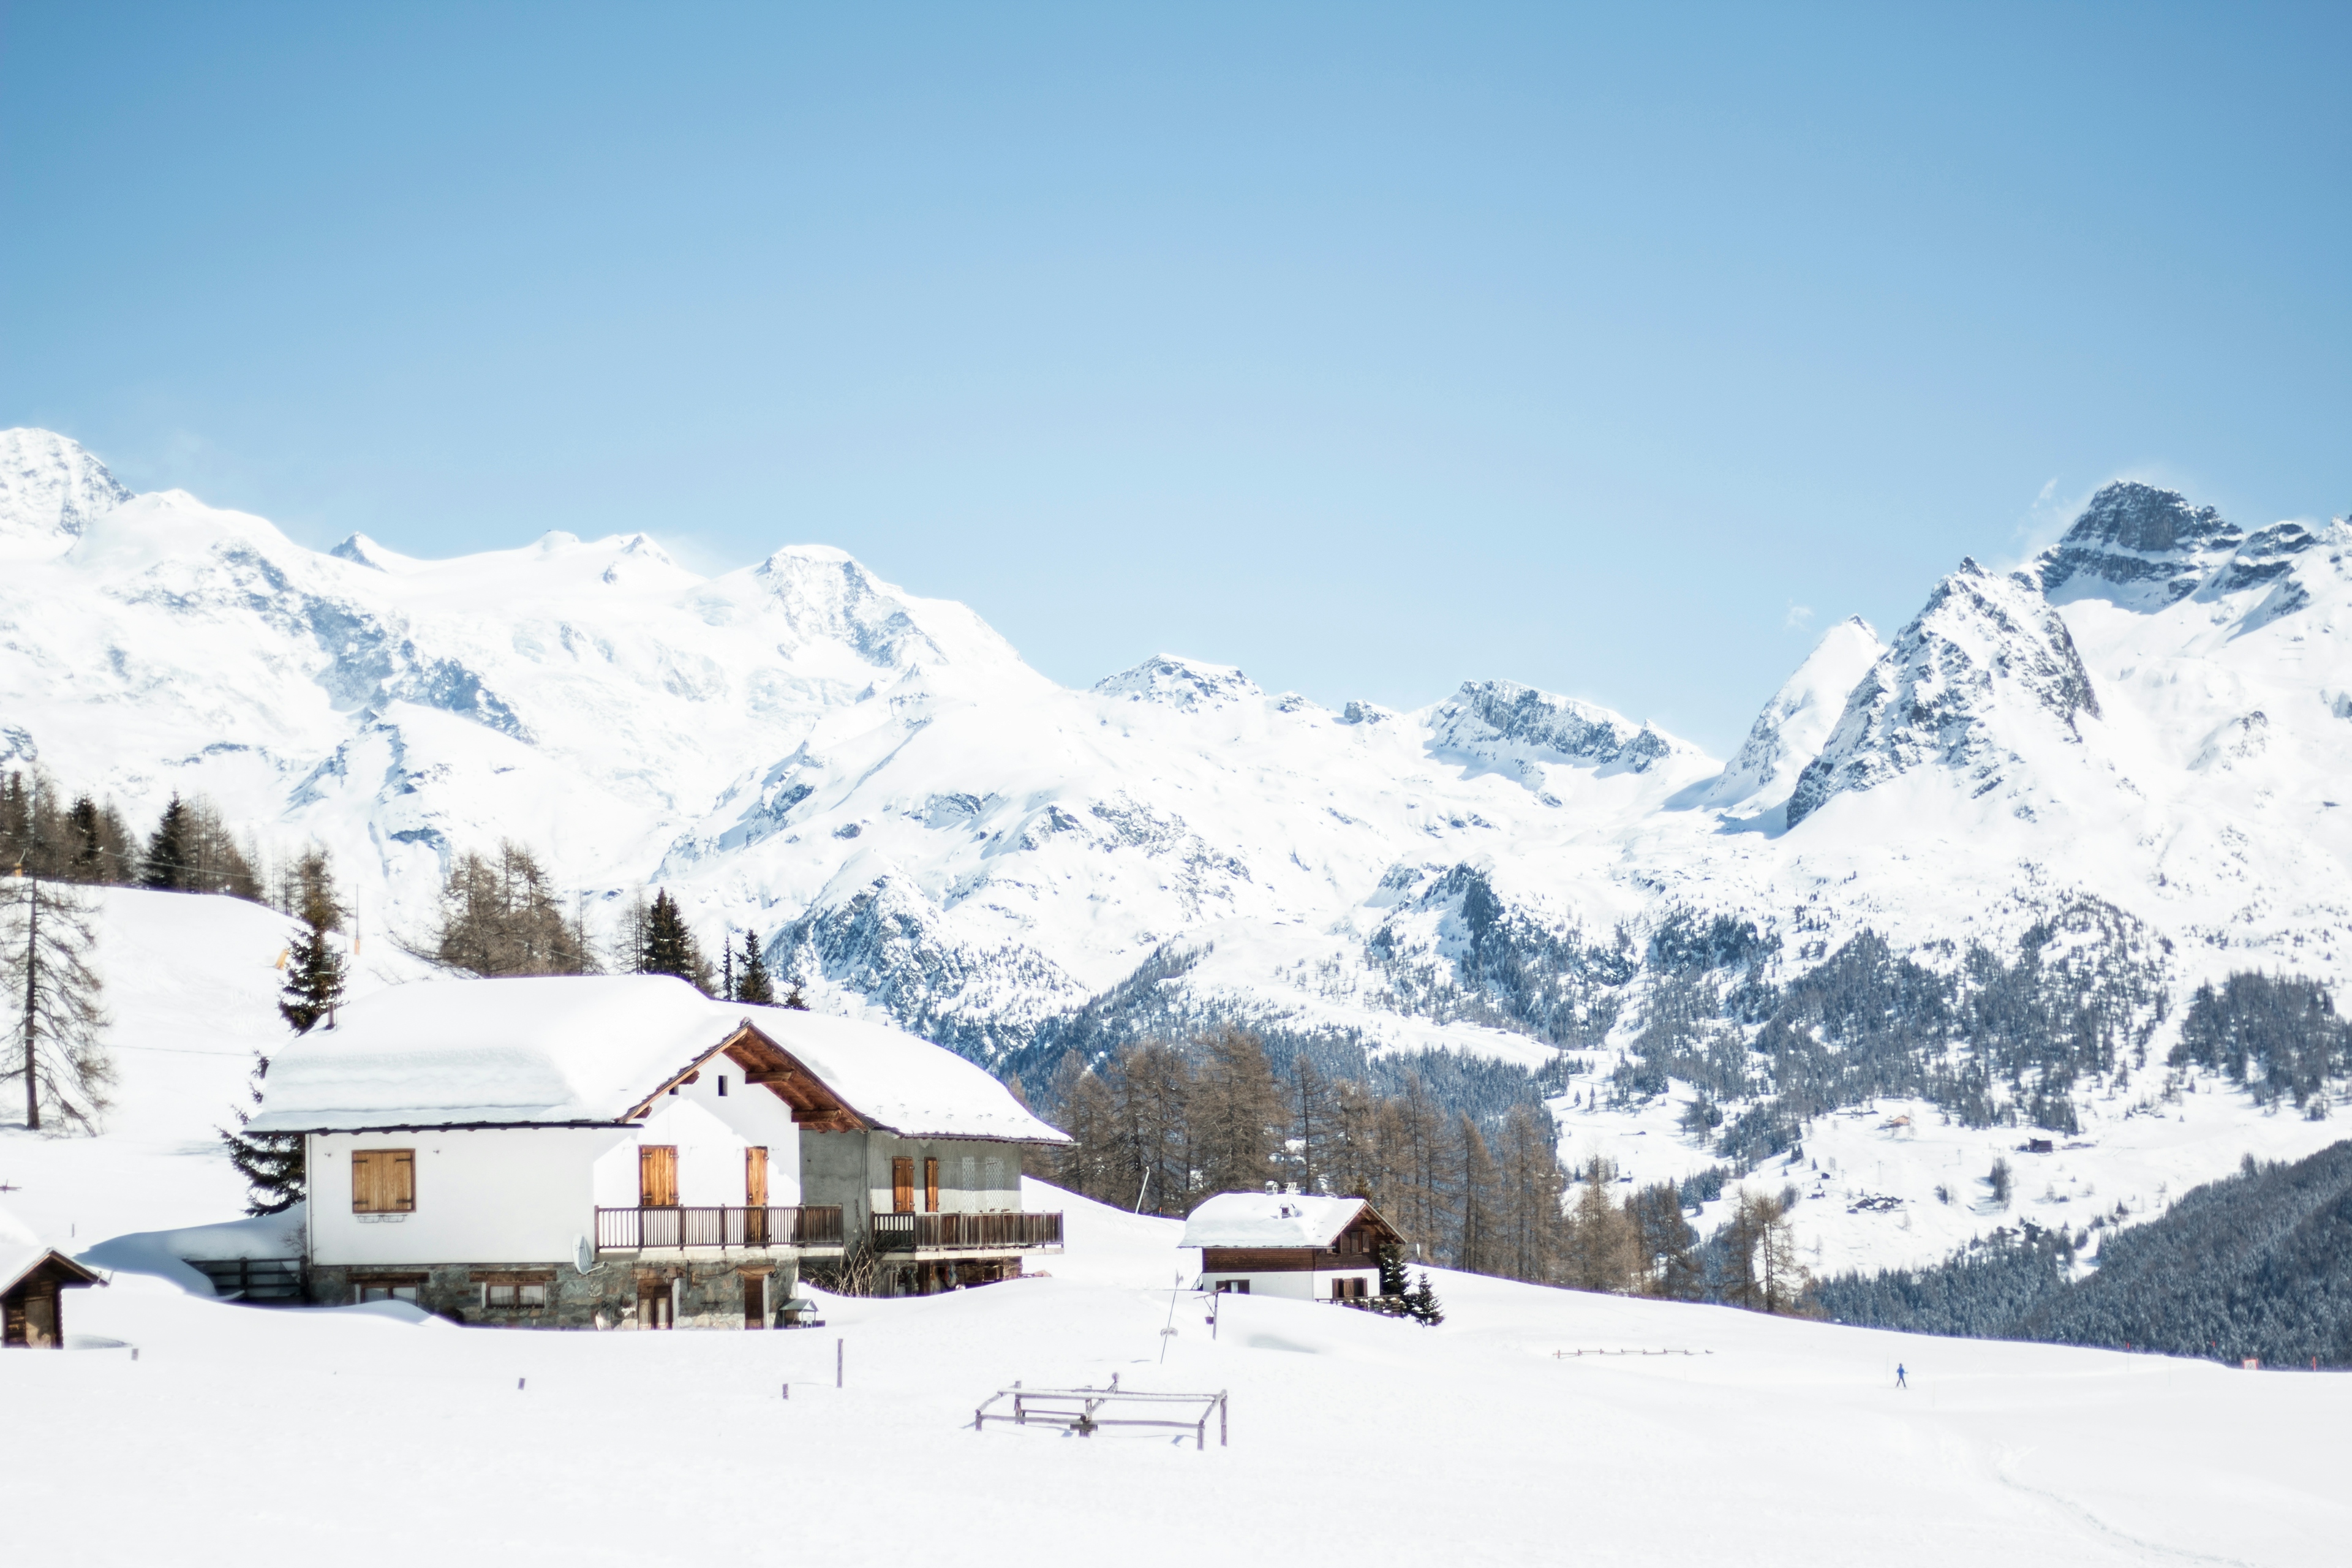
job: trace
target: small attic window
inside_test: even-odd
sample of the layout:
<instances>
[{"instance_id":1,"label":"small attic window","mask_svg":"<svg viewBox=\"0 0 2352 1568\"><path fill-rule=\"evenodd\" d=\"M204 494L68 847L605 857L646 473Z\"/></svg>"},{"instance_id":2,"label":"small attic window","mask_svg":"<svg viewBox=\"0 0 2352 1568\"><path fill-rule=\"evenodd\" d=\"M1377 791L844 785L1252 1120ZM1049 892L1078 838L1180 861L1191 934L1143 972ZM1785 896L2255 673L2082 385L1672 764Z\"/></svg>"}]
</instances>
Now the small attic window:
<instances>
[{"instance_id":1,"label":"small attic window","mask_svg":"<svg viewBox=\"0 0 2352 1568\"><path fill-rule=\"evenodd\" d=\"M728 1079L726 1075L721 1074L717 1077L716 1087L717 1095L721 1098L728 1096Z\"/></svg>"},{"instance_id":2,"label":"small attic window","mask_svg":"<svg viewBox=\"0 0 2352 1568\"><path fill-rule=\"evenodd\" d=\"M676 1096L680 1093L680 1086L673 1085L667 1091L669 1095Z\"/></svg>"}]
</instances>

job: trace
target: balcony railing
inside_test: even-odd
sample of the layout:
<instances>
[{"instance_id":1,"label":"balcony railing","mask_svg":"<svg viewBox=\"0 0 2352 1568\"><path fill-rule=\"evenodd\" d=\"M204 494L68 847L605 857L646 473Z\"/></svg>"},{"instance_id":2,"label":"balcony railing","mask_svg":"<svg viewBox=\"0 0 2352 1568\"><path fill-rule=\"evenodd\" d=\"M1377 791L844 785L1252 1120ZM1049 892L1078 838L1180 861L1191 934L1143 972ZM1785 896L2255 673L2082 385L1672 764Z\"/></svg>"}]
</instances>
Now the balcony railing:
<instances>
[{"instance_id":1,"label":"balcony railing","mask_svg":"<svg viewBox=\"0 0 2352 1568\"><path fill-rule=\"evenodd\" d=\"M839 1247L843 1237L843 1210L837 1205L747 1207L657 1207L599 1208L595 1211L597 1251L636 1251L650 1248L706 1247L718 1248Z\"/></svg>"},{"instance_id":2,"label":"balcony railing","mask_svg":"<svg viewBox=\"0 0 2352 1568\"><path fill-rule=\"evenodd\" d=\"M872 1215L871 1240L877 1251L898 1252L1059 1247L1063 1243L1063 1215L1059 1213L996 1212L992 1213L877 1213Z\"/></svg>"}]
</instances>

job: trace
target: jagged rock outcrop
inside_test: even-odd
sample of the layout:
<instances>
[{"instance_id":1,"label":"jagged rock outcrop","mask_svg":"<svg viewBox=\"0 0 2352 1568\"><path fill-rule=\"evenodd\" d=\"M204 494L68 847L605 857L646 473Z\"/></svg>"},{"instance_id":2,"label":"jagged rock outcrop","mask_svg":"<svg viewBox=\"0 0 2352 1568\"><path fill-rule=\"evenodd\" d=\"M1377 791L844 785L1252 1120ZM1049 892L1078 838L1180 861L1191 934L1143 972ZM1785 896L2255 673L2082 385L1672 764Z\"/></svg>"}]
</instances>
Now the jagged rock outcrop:
<instances>
[{"instance_id":1,"label":"jagged rock outcrop","mask_svg":"<svg viewBox=\"0 0 2352 1568\"><path fill-rule=\"evenodd\" d=\"M1793 828L1837 794L1866 790L1913 769L1931 765L1951 770L1976 795L1993 789L2020 760L2015 730L2027 727L2080 741L2080 720L2099 714L2098 700L2066 625L2028 577L1990 574L1971 559L1941 582L1923 609L1854 688L1827 743L1800 776L1788 804L1787 821Z\"/></svg>"},{"instance_id":2,"label":"jagged rock outcrop","mask_svg":"<svg viewBox=\"0 0 2352 1568\"><path fill-rule=\"evenodd\" d=\"M1100 694L1155 704L1188 713L1234 703L1263 700L1265 693L1238 668L1163 654L1099 680L1092 689Z\"/></svg>"},{"instance_id":3,"label":"jagged rock outcrop","mask_svg":"<svg viewBox=\"0 0 2352 1568\"><path fill-rule=\"evenodd\" d=\"M1432 715L1432 736L1436 748L1466 753L1492 763L1509 761L1551 762L1645 772L1671 755L1696 755L1696 750L1648 724L1638 725L1604 708L1507 680L1468 681Z\"/></svg>"},{"instance_id":4,"label":"jagged rock outcrop","mask_svg":"<svg viewBox=\"0 0 2352 1568\"><path fill-rule=\"evenodd\" d=\"M2032 573L2044 595L2057 603L2095 596L2138 607L2160 607L2190 595L2243 542L2243 533L2210 506L2194 507L2179 493L2136 482L2119 481L2102 488L2062 539L2035 563Z\"/></svg>"}]
</instances>

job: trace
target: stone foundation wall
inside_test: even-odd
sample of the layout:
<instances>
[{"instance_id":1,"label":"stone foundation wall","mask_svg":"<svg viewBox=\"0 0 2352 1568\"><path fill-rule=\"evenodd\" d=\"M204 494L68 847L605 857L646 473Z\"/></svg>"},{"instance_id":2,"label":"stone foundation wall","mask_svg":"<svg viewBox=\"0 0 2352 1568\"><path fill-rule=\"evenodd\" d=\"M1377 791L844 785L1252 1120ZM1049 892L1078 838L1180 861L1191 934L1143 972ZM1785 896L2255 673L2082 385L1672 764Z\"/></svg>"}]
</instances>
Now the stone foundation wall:
<instances>
[{"instance_id":1,"label":"stone foundation wall","mask_svg":"<svg viewBox=\"0 0 2352 1568\"><path fill-rule=\"evenodd\" d=\"M643 1263L632 1258L603 1259L584 1276L571 1263L476 1263L401 1267L313 1266L308 1272L309 1299L316 1305L355 1303L365 1286L409 1288L420 1308L456 1321L487 1326L583 1329L780 1327L782 1304L798 1294L798 1263L685 1262ZM485 1304L485 1285L539 1286L544 1303ZM747 1322L746 1303L762 1278L765 1283L763 1321Z\"/></svg>"}]
</instances>

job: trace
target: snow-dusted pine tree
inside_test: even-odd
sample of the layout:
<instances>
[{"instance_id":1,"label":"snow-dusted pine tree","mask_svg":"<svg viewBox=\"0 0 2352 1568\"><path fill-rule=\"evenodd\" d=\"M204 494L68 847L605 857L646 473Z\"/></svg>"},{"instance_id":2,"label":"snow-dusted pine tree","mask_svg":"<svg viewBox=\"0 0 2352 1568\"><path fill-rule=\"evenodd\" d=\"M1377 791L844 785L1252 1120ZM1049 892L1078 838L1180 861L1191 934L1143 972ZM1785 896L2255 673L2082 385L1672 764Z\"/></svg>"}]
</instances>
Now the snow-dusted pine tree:
<instances>
[{"instance_id":1,"label":"snow-dusted pine tree","mask_svg":"<svg viewBox=\"0 0 2352 1568\"><path fill-rule=\"evenodd\" d=\"M107 1093L115 1073L100 1037L108 1021L101 1005L102 982L93 963L97 943L90 905L73 889L20 874L10 879L0 933L0 973L14 1016L6 1058L0 1061L0 1074L19 1080L27 1128L92 1131L110 1103Z\"/></svg>"},{"instance_id":2,"label":"snow-dusted pine tree","mask_svg":"<svg viewBox=\"0 0 2352 1568\"><path fill-rule=\"evenodd\" d=\"M331 865L323 849L313 847L301 856L293 871L296 912L300 923L289 944L278 1011L297 1035L307 1034L339 1005L344 990L345 959L331 940L341 930L346 912L337 900ZM257 1215L280 1213L305 1196L307 1176L303 1137L294 1133L250 1133L242 1130L252 1113L238 1110L239 1129L220 1131L230 1163L249 1182L248 1213ZM253 1102L259 1105L269 1064L267 1053L257 1053L250 1082Z\"/></svg>"},{"instance_id":3,"label":"snow-dusted pine tree","mask_svg":"<svg viewBox=\"0 0 2352 1568\"><path fill-rule=\"evenodd\" d=\"M676 902L661 889L646 914L635 967L641 973L675 975L708 992L713 976Z\"/></svg>"},{"instance_id":4,"label":"snow-dusted pine tree","mask_svg":"<svg viewBox=\"0 0 2352 1568\"><path fill-rule=\"evenodd\" d=\"M757 1005L773 1005L775 1001L772 982L761 950L757 931L747 931L743 940L741 962L735 999Z\"/></svg>"}]
</instances>

